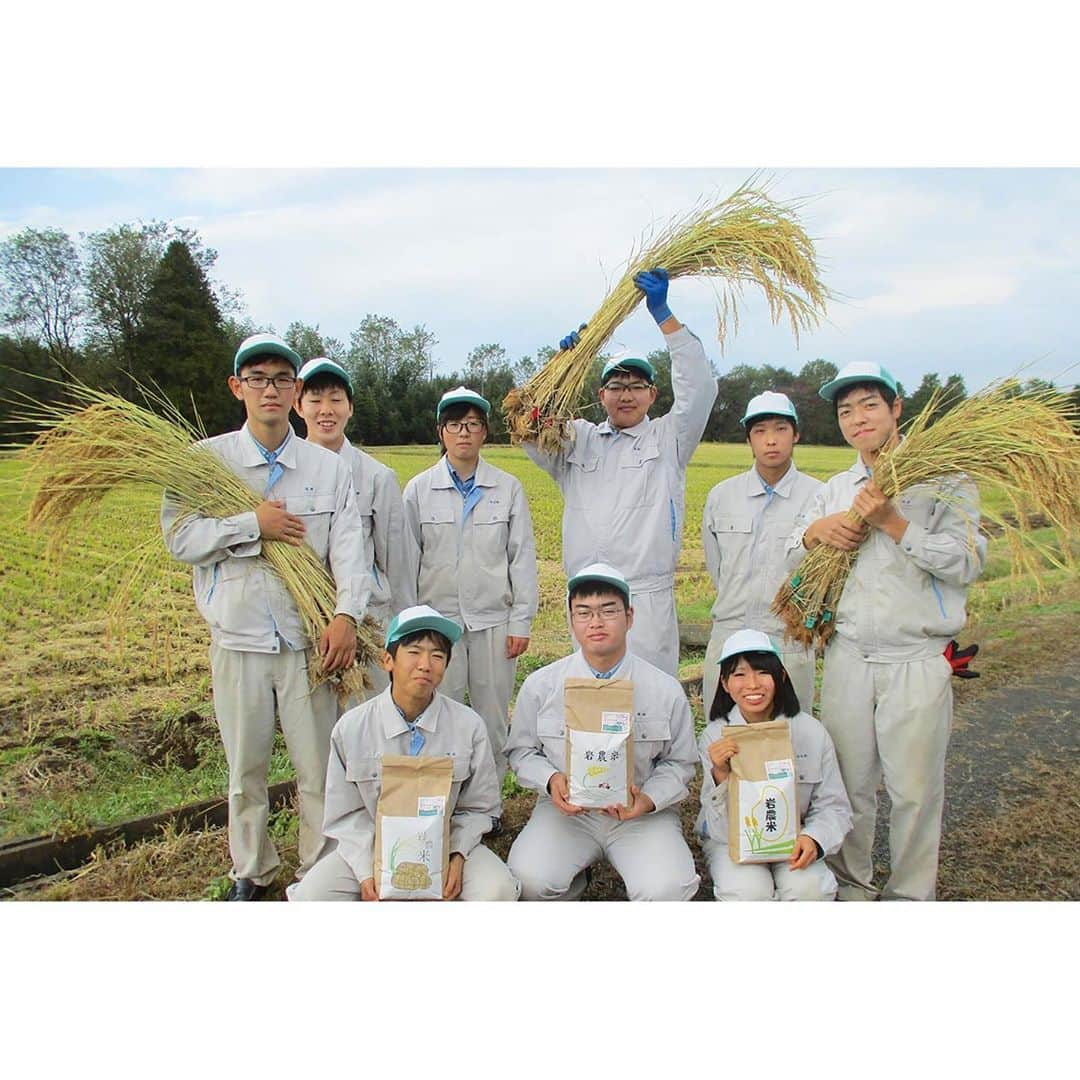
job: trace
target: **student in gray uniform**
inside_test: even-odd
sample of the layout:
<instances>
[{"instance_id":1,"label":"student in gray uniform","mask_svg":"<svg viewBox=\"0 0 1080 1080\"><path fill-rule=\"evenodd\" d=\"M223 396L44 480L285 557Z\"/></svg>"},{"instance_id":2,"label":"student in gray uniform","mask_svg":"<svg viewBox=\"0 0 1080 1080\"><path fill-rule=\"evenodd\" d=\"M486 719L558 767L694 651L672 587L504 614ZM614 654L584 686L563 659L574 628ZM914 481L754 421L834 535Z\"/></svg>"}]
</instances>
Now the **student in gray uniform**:
<instances>
[{"instance_id":1,"label":"student in gray uniform","mask_svg":"<svg viewBox=\"0 0 1080 1080\"><path fill-rule=\"evenodd\" d=\"M410 480L403 491L411 577L419 603L431 605L465 630L443 682L443 693L463 703L467 690L470 704L484 718L500 772L505 771L504 748L517 659L528 647L532 621L538 608L537 568L531 515L522 485L517 478L485 461L479 452L486 439L490 405L481 395L462 386L443 394L436 412L438 437L444 453L439 462Z\"/></svg>"},{"instance_id":2,"label":"student in gray uniform","mask_svg":"<svg viewBox=\"0 0 1080 1080\"><path fill-rule=\"evenodd\" d=\"M718 656L724 639L741 628L754 628L782 641L783 626L769 609L779 587L800 562L804 552L785 550L798 516L804 512L823 483L799 471L791 457L799 436L797 411L787 395L768 390L751 399L741 420L755 461L751 470L720 482L708 493L703 512L702 537L706 566L718 593L712 609L712 630L704 661L703 698L707 710L715 697L718 683ZM806 713L812 713L815 679L815 652L796 643L784 643L781 659Z\"/></svg>"},{"instance_id":3,"label":"student in gray uniform","mask_svg":"<svg viewBox=\"0 0 1080 1080\"><path fill-rule=\"evenodd\" d=\"M827 481L789 539L789 550L826 545L858 553L836 611L836 630L825 651L820 714L832 738L854 814L854 828L831 863L839 882L839 899L874 899L872 854L879 784L883 775L891 801L889 828L890 874L880 895L886 899L934 900L944 794L944 765L952 718L951 664L942 653L966 623L966 591L982 570L987 542L979 532L978 490L971 481L950 479L919 486L889 501L871 478L871 469L881 450L897 441L902 404L894 377L877 362L851 362L818 392L835 406L840 431L858 455L851 468ZM845 514L852 507L867 524L856 528Z\"/></svg>"},{"instance_id":4,"label":"student in gray uniform","mask_svg":"<svg viewBox=\"0 0 1080 1080\"><path fill-rule=\"evenodd\" d=\"M357 507L363 526L361 537L364 564L372 574L372 594L367 613L376 620L384 632L392 611L415 605L415 581L410 579L405 551L404 514L401 492L394 471L354 445L345 437L346 426L353 415L353 387L351 377L343 367L330 359L319 357L308 360L299 371L296 410L305 422L308 440L338 454L351 470ZM374 661L367 670L376 694L387 686L387 676L381 665Z\"/></svg>"},{"instance_id":5,"label":"student in gray uniform","mask_svg":"<svg viewBox=\"0 0 1080 1080\"><path fill-rule=\"evenodd\" d=\"M580 650L529 675L517 696L507 753L520 785L540 793L533 814L509 851L508 866L521 883L523 899L578 899L586 886L586 870L604 857L622 877L630 900L692 900L701 882L682 833L678 805L687 795L696 764L691 713L680 682L629 651L627 637L635 618L628 581L619 571L602 563L581 569L568 583L568 605L573 632ZM632 740L634 761L630 805L588 811L570 803L566 772L564 686L567 678L629 679L633 684Z\"/></svg>"},{"instance_id":6,"label":"student in gray uniform","mask_svg":"<svg viewBox=\"0 0 1080 1080\"><path fill-rule=\"evenodd\" d=\"M480 842L500 810L500 780L482 719L471 709L437 692L461 633L459 626L422 604L400 612L390 623L382 662L391 683L379 696L343 714L332 732L327 779L324 853L302 881L288 888L289 900L379 900L373 871L376 810L381 791L381 759L387 755L450 757L453 762L453 780L446 811L450 816L450 855L443 899L516 901L520 888L501 859Z\"/></svg>"},{"instance_id":7,"label":"student in gray uniform","mask_svg":"<svg viewBox=\"0 0 1080 1080\"><path fill-rule=\"evenodd\" d=\"M644 358L630 357L609 361L602 370L599 398L608 418L598 425L582 419L574 420L574 441L555 453L540 450L535 441L523 443L530 459L551 475L563 494L562 549L564 570L568 578L585 565L600 561L617 562L626 574L633 592L636 618L630 644L635 654L673 676L678 674L679 638L674 595L674 576L684 528L686 468L703 435L719 386L699 339L673 316L667 302L668 274L660 267L634 278L670 352L674 405L669 413L654 421L647 415L657 395L654 366ZM579 340L576 331L560 341L560 348L570 348Z\"/></svg>"},{"instance_id":8,"label":"student in gray uniform","mask_svg":"<svg viewBox=\"0 0 1080 1080\"><path fill-rule=\"evenodd\" d=\"M229 767L229 844L232 860L230 900L258 900L265 892L281 864L268 832L268 778L277 714L297 776L300 818L298 877L309 869L320 850L326 765L331 730L337 717L337 702L329 683L311 690L307 672L316 648L328 673L350 667L356 653L356 626L365 613L372 582L356 539L361 528L350 471L338 455L294 435L289 423L301 358L273 334L256 334L240 344L228 382L231 393L245 406L246 421L241 430L205 440L205 445L263 499L257 509L220 520L188 514L165 492L160 520L167 548L175 558L193 566L195 602L211 629L210 653L214 707ZM311 545L332 575L338 589L334 618L318 643L308 640L298 609L280 580L259 556L268 541Z\"/></svg>"},{"instance_id":9,"label":"student in gray uniform","mask_svg":"<svg viewBox=\"0 0 1080 1080\"><path fill-rule=\"evenodd\" d=\"M726 638L719 651L720 687L710 711L710 721L697 741L703 767L700 811L696 826L709 867L716 900L834 900L838 883L823 858L836 852L852 824L852 815L831 739L823 726L803 708L782 661L782 656L767 634L746 628ZM732 757L738 752L737 741L723 735L723 726L748 724L787 718L795 761L800 830L789 861L763 864L734 863L728 854L728 789Z\"/></svg>"}]
</instances>

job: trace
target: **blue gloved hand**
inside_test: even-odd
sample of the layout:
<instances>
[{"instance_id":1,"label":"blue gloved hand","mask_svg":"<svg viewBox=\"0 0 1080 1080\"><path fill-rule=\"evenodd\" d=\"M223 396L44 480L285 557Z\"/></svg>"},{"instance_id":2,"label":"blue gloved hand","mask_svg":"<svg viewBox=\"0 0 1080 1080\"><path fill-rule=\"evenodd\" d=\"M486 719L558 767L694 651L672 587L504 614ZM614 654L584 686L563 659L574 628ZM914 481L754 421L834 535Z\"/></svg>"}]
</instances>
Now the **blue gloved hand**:
<instances>
[{"instance_id":1,"label":"blue gloved hand","mask_svg":"<svg viewBox=\"0 0 1080 1080\"><path fill-rule=\"evenodd\" d=\"M584 330L587 324L582 322L577 331L572 332L568 335L560 340L559 345L560 350L564 351L568 350L578 344L580 340L579 331Z\"/></svg>"},{"instance_id":2,"label":"blue gloved hand","mask_svg":"<svg viewBox=\"0 0 1080 1080\"><path fill-rule=\"evenodd\" d=\"M658 325L672 317L672 313L667 304L668 283L669 279L667 271L658 267L646 272L639 272L634 278L634 284L645 293L647 308Z\"/></svg>"}]
</instances>

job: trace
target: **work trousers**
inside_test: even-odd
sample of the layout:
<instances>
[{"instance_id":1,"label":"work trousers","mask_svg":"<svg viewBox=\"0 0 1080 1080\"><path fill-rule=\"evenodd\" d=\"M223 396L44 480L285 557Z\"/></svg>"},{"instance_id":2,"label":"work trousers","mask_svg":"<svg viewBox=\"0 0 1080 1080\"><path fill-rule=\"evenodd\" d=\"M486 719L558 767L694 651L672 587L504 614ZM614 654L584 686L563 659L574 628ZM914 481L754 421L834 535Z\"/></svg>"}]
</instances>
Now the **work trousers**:
<instances>
[{"instance_id":1,"label":"work trousers","mask_svg":"<svg viewBox=\"0 0 1080 1080\"><path fill-rule=\"evenodd\" d=\"M781 659L797 695L802 711L812 715L815 681L815 653L802 647L783 641L779 635L773 635L773 641L781 651ZM706 651L703 667L703 702L706 718L710 717L710 711L719 683L719 658L724 641L741 627L720 626L714 623Z\"/></svg>"},{"instance_id":2,"label":"work trousers","mask_svg":"<svg viewBox=\"0 0 1080 1080\"><path fill-rule=\"evenodd\" d=\"M842 776L852 806L854 825L837 854L828 860L839 881L839 899L874 899L872 854L877 807L877 791L882 775L891 801L889 824L890 874L881 894L884 899L933 900L935 893L944 793L944 768L952 716L951 667L942 655L916 661L883 663L867 661L845 644L834 640L826 649L821 700L821 721L833 739Z\"/></svg>"},{"instance_id":3,"label":"work trousers","mask_svg":"<svg viewBox=\"0 0 1080 1080\"><path fill-rule=\"evenodd\" d=\"M521 883L523 900L577 900L586 887L585 869L605 857L623 879L630 900L691 900L696 894L700 881L689 849L683 837L678 810L673 806L625 823L594 810L575 815L563 814L546 795L539 798L529 821L513 843L507 861L511 872Z\"/></svg>"},{"instance_id":4,"label":"work trousers","mask_svg":"<svg viewBox=\"0 0 1080 1080\"><path fill-rule=\"evenodd\" d=\"M631 599L634 612L634 624L628 635L628 649L634 654L674 677L678 677L680 643L673 587L656 591L638 593L632 592Z\"/></svg>"},{"instance_id":5,"label":"work trousers","mask_svg":"<svg viewBox=\"0 0 1080 1080\"><path fill-rule=\"evenodd\" d=\"M360 899L360 884L351 868L334 847L320 857L302 880L289 886L286 891L289 901L356 901ZM462 875L462 889L459 899L466 901L516 901L520 893L520 886L507 867L497 855L482 844L478 844L466 858Z\"/></svg>"},{"instance_id":6,"label":"work trousers","mask_svg":"<svg viewBox=\"0 0 1080 1080\"><path fill-rule=\"evenodd\" d=\"M507 623L484 630L474 631L464 630L459 641L453 645L451 660L439 690L458 702L464 703L467 689L470 707L481 716L487 729L500 780L507 770L505 751L509 726L509 703L513 690L517 660L506 658Z\"/></svg>"},{"instance_id":7,"label":"work trousers","mask_svg":"<svg viewBox=\"0 0 1080 1080\"><path fill-rule=\"evenodd\" d=\"M823 858L804 868L792 871L786 862L759 864L736 864L729 856L727 843L703 838L702 847L713 883L713 894L716 900L731 901L780 900L828 901L836 899L837 881Z\"/></svg>"},{"instance_id":8,"label":"work trousers","mask_svg":"<svg viewBox=\"0 0 1080 1080\"><path fill-rule=\"evenodd\" d=\"M280 861L268 832L268 776L275 734L275 713L279 720L298 783L300 877L310 868L321 851L326 773L331 731L338 715L336 699L328 684L311 691L308 679L308 651L283 650L274 654L234 651L212 644L210 650L214 707L229 769L229 809L228 830L233 880L244 878L265 886L273 880Z\"/></svg>"}]
</instances>

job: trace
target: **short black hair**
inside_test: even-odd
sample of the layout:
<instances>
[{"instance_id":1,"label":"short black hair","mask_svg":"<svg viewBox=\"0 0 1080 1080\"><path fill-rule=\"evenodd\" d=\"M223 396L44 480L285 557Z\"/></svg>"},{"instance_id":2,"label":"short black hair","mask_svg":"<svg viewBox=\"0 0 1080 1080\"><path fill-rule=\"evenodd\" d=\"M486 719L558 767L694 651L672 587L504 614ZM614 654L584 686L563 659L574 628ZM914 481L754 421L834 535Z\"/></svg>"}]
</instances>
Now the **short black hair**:
<instances>
[{"instance_id":1,"label":"short black hair","mask_svg":"<svg viewBox=\"0 0 1080 1080\"><path fill-rule=\"evenodd\" d=\"M625 593L615 585L599 579L587 579L578 583L570 592L568 598L568 608L572 606L575 600L599 596L609 596L617 597L623 602L624 610L629 610L629 605Z\"/></svg>"},{"instance_id":2,"label":"short black hair","mask_svg":"<svg viewBox=\"0 0 1080 1080\"><path fill-rule=\"evenodd\" d=\"M446 652L448 664L452 651L452 644L446 636L440 632L429 628L421 628L405 635L386 646L386 650L393 658L400 647L424 640L430 640Z\"/></svg>"},{"instance_id":3,"label":"short black hair","mask_svg":"<svg viewBox=\"0 0 1080 1080\"><path fill-rule=\"evenodd\" d=\"M834 416L838 416L838 412L841 398L847 396L856 391L868 391L877 390L890 408L898 395L886 383L876 380L866 380L846 385L839 389L833 399Z\"/></svg>"},{"instance_id":4,"label":"short black hair","mask_svg":"<svg viewBox=\"0 0 1080 1080\"><path fill-rule=\"evenodd\" d=\"M301 396L301 401L308 392L320 392L331 389L340 388L344 389L351 403L353 399L353 393L348 384L343 378L330 371L320 371L309 379L304 381Z\"/></svg>"},{"instance_id":5,"label":"short black hair","mask_svg":"<svg viewBox=\"0 0 1080 1080\"><path fill-rule=\"evenodd\" d=\"M744 426L745 434L748 441L753 426L757 423L766 420L779 420L789 423L797 433L798 431L798 421L789 415L774 413L762 413L754 416L745 421Z\"/></svg>"},{"instance_id":6,"label":"short black hair","mask_svg":"<svg viewBox=\"0 0 1080 1080\"><path fill-rule=\"evenodd\" d=\"M471 411L475 411L483 421L486 428L488 424L488 418L481 407L474 402L463 401L452 403L446 406L438 416L437 426L441 428L448 421L459 421L464 419Z\"/></svg>"},{"instance_id":7,"label":"short black hair","mask_svg":"<svg viewBox=\"0 0 1080 1080\"><path fill-rule=\"evenodd\" d=\"M764 651L749 651L728 656L720 663L720 681L709 714L709 720L725 719L735 703L733 699L723 686L723 680L729 677L737 665L740 658L745 658L753 670L769 674L773 679L775 691L770 720L779 716L793 717L802 710L798 698L790 679L779 657L775 653Z\"/></svg>"}]
</instances>

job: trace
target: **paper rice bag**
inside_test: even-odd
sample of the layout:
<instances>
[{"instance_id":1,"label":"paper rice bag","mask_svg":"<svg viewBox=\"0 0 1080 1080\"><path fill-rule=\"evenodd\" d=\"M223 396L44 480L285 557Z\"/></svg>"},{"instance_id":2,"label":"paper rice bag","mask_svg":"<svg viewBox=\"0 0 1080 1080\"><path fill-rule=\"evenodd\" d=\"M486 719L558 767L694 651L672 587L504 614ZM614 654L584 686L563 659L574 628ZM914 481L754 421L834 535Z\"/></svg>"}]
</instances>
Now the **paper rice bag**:
<instances>
[{"instance_id":1,"label":"paper rice bag","mask_svg":"<svg viewBox=\"0 0 1080 1080\"><path fill-rule=\"evenodd\" d=\"M569 788L569 802L575 806L593 808L631 804L630 787L633 775L632 739L631 732L633 712L633 684L629 679L609 680L570 678L564 682L564 699L566 746L566 772Z\"/></svg>"},{"instance_id":2,"label":"paper rice bag","mask_svg":"<svg viewBox=\"0 0 1080 1080\"><path fill-rule=\"evenodd\" d=\"M379 899L420 899L441 900L449 861L449 823L448 804L452 786L453 764L450 757L388 755L382 758L381 791L376 810L374 857L374 876Z\"/></svg>"},{"instance_id":3,"label":"paper rice bag","mask_svg":"<svg viewBox=\"0 0 1080 1080\"><path fill-rule=\"evenodd\" d=\"M743 725L728 725L721 730L721 737L734 737L739 749L730 759L731 775L728 783L729 855L734 863L765 863L785 861L791 856L799 829L799 814L794 763L795 759L787 719Z\"/></svg>"}]
</instances>

